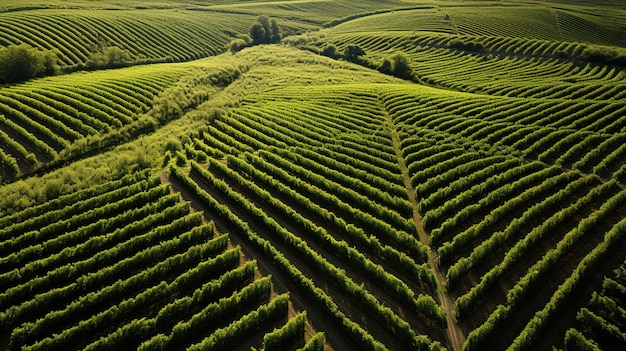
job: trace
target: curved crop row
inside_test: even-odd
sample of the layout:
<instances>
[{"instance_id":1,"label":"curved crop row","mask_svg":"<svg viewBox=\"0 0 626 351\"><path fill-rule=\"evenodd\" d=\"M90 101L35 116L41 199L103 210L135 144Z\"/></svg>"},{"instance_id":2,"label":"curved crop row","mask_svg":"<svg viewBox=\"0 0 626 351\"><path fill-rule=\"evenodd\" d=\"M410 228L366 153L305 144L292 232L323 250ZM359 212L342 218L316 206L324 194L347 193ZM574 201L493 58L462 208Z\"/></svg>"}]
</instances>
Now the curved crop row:
<instances>
[{"instance_id":1,"label":"curved crop row","mask_svg":"<svg viewBox=\"0 0 626 351\"><path fill-rule=\"evenodd\" d=\"M102 72L76 74L33 81L0 89L0 136L8 141L2 149L8 160L0 168L6 180L11 180L16 176L26 173L59 157L59 153L71 149L73 144L84 141L86 137L102 137L115 130L136 122L139 114L147 112L151 107L156 96L180 77L182 70L153 67L140 67L123 70L113 79Z\"/></svg>"},{"instance_id":2,"label":"curved crop row","mask_svg":"<svg viewBox=\"0 0 626 351\"><path fill-rule=\"evenodd\" d=\"M43 10L34 12L11 12L0 14L0 24L5 29L0 36L0 44L24 43L37 48L57 50L60 62L66 66L85 65L97 51L99 45L116 46L128 52L130 61L142 63L173 61L186 61L220 53L231 39L225 32L236 33L245 33L255 18L251 15L233 14L192 11L142 10L109 11L105 10L75 10L71 11Z\"/></svg>"}]
</instances>

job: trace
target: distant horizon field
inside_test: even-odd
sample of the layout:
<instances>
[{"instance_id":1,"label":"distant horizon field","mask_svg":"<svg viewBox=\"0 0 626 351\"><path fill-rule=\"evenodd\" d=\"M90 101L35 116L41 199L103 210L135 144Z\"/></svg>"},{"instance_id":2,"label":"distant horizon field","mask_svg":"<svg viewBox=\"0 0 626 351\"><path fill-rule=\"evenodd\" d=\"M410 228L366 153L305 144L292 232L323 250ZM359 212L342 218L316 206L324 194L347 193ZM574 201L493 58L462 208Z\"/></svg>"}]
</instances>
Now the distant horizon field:
<instances>
[{"instance_id":1,"label":"distant horizon field","mask_svg":"<svg viewBox=\"0 0 626 351\"><path fill-rule=\"evenodd\" d=\"M626 347L626 250L626 7L621 1L425 1L399 0L350 2L345 0L227 1L11 1L0 6L0 287L0 350L116 349L151 350L619 350Z\"/></svg>"}]
</instances>

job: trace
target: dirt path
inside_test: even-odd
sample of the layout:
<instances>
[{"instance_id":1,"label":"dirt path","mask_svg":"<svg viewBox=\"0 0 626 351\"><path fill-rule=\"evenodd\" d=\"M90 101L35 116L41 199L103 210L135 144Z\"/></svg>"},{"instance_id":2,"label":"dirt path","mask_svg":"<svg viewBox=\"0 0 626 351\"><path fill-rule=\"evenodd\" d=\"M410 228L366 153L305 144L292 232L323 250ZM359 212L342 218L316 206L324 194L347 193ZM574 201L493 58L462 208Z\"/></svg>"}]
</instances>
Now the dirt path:
<instances>
[{"instance_id":1,"label":"dirt path","mask_svg":"<svg viewBox=\"0 0 626 351\"><path fill-rule=\"evenodd\" d=\"M448 326L447 330L448 342L450 349L454 351L461 351L465 336L461 328L454 317L454 302L451 296L446 291L446 278L438 262L436 249L431 248L428 253L428 265L436 277L438 299L446 311L447 322ZM398 163L400 167L405 186L407 190L408 198L413 209L413 218L417 228L419 240L430 247L429 237L424 228L422 218L418 208L417 196L411 180L403 154L400 145L400 141L393 118L389 115L381 100L381 109L385 115L390 132L393 146L397 156Z\"/></svg>"}]
</instances>

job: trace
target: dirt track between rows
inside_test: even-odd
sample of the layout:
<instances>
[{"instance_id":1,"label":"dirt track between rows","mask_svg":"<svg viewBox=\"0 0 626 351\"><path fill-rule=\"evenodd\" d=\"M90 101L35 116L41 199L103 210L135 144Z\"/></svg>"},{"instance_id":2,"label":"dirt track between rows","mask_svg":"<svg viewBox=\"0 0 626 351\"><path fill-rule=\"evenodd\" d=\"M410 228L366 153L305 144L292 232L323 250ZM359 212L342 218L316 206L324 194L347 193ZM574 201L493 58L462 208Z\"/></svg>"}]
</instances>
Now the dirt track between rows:
<instances>
[{"instance_id":1,"label":"dirt track between rows","mask_svg":"<svg viewBox=\"0 0 626 351\"><path fill-rule=\"evenodd\" d=\"M435 275L437 283L437 295L439 302L446 311L448 344L449 349L455 351L461 351L465 340L465 336L460 326L457 322L454 316L454 301L452 297L446 290L446 278L443 271L439 265L436 250L431 247L429 237L424 227L422 219L419 210L417 196L410 177L400 144L400 140L392 117L388 113L384 106L380 106L385 114L387 122L390 132L393 146L396 152L398 163L400 167L409 200L413 209L413 219L415 223L420 241L424 244L430 247L428 255L428 266Z\"/></svg>"}]
</instances>

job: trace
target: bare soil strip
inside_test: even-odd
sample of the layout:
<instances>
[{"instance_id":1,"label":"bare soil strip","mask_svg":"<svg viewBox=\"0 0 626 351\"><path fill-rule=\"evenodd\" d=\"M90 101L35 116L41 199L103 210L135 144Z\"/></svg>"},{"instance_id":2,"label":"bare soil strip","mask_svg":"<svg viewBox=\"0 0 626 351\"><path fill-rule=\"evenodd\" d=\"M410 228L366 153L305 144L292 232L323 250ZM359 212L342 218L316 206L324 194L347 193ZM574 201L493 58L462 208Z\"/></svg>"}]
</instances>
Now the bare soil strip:
<instances>
[{"instance_id":1,"label":"bare soil strip","mask_svg":"<svg viewBox=\"0 0 626 351\"><path fill-rule=\"evenodd\" d=\"M437 257L437 252L429 245L429 236L424 228L422 219L418 206L417 195L413 186L411 180L403 154L400 146L400 142L393 119L381 102L381 109L385 115L390 132L393 146L396 153L409 200L413 209L413 219L415 223L420 241L431 248L428 253L428 265L435 275L437 283L437 294L440 302L446 311L447 323L448 327L447 332L449 348L454 351L461 351L465 336L460 326L457 322L454 316L454 301L450 294L446 292L446 280L445 275L440 266Z\"/></svg>"}]
</instances>

